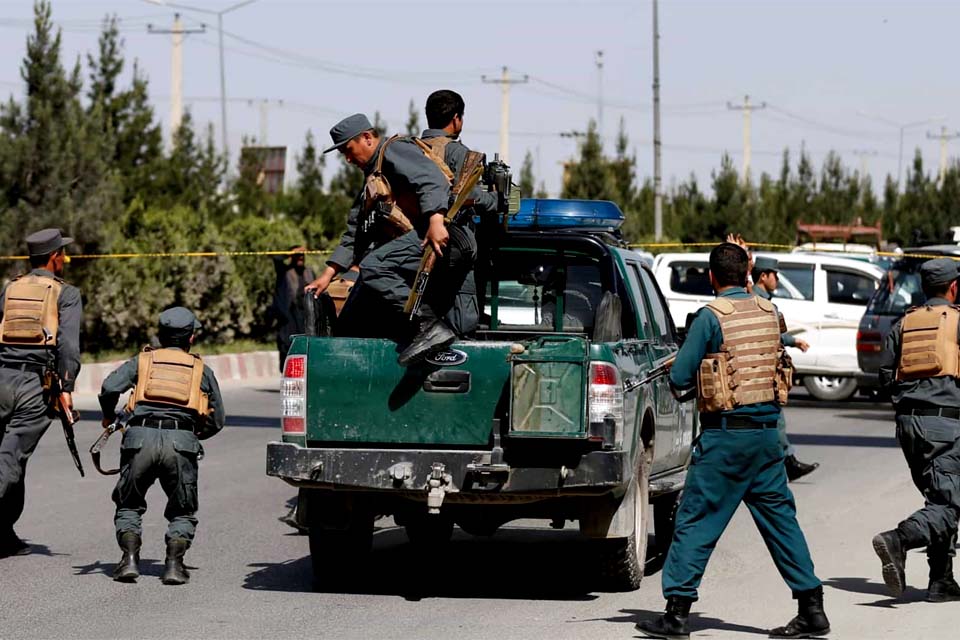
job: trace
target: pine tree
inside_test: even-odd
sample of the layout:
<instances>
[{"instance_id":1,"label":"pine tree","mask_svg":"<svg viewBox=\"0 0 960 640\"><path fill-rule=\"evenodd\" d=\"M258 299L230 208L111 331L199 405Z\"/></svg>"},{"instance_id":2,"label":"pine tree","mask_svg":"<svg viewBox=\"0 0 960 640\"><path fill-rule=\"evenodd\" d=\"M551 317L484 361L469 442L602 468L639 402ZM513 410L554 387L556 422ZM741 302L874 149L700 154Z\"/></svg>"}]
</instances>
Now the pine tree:
<instances>
[{"instance_id":1,"label":"pine tree","mask_svg":"<svg viewBox=\"0 0 960 640\"><path fill-rule=\"evenodd\" d=\"M409 103L408 112L408 118L405 127L407 135L417 137L421 132L419 120L419 114L415 106L413 99L411 99Z\"/></svg>"},{"instance_id":2,"label":"pine tree","mask_svg":"<svg viewBox=\"0 0 960 640\"><path fill-rule=\"evenodd\" d=\"M533 154L528 150L525 155L523 163L520 170L518 186L522 197L533 197L535 190L535 179L533 171Z\"/></svg>"}]
</instances>

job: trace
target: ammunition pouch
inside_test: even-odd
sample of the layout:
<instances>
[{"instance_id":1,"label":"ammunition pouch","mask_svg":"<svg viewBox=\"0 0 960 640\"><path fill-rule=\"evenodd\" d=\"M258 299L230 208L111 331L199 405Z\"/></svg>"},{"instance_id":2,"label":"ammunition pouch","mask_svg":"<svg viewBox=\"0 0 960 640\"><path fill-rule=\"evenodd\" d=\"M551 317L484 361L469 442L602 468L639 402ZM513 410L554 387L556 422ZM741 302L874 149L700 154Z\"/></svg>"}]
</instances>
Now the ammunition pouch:
<instances>
[{"instance_id":1,"label":"ammunition pouch","mask_svg":"<svg viewBox=\"0 0 960 640\"><path fill-rule=\"evenodd\" d=\"M3 316L0 320L0 344L26 346L56 347L59 324L58 299L64 282L58 278L29 274L14 279L5 290Z\"/></svg>"},{"instance_id":2,"label":"ammunition pouch","mask_svg":"<svg viewBox=\"0 0 960 640\"><path fill-rule=\"evenodd\" d=\"M708 413L733 410L735 407L733 402L734 398L732 391L732 368L727 354L721 353L707 354L700 364L698 372L698 411Z\"/></svg>"},{"instance_id":3,"label":"ammunition pouch","mask_svg":"<svg viewBox=\"0 0 960 640\"><path fill-rule=\"evenodd\" d=\"M960 375L960 345L958 345L958 325L960 325L960 307L949 305L937 306L924 305L909 310L904 317L901 326L901 352L896 375L898 382L932 377Z\"/></svg>"},{"instance_id":4,"label":"ammunition pouch","mask_svg":"<svg viewBox=\"0 0 960 640\"><path fill-rule=\"evenodd\" d=\"M777 404L783 406L787 404L789 393L793 385L794 367L790 356L785 349L781 349L778 360L774 385Z\"/></svg>"},{"instance_id":5,"label":"ammunition pouch","mask_svg":"<svg viewBox=\"0 0 960 640\"><path fill-rule=\"evenodd\" d=\"M126 406L127 411L132 412L138 404L143 403L172 406L193 412L202 420L207 418L210 413L208 397L201 389L204 366L200 356L175 349L160 348L156 350L146 347L138 358L137 382Z\"/></svg>"}]
</instances>

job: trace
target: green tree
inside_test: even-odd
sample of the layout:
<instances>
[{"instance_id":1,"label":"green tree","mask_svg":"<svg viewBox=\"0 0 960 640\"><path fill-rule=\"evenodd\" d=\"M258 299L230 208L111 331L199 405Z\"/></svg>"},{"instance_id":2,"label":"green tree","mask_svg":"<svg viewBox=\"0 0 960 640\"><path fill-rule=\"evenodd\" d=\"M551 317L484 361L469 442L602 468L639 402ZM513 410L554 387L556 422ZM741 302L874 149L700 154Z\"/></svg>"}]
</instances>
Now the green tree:
<instances>
[{"instance_id":1,"label":"green tree","mask_svg":"<svg viewBox=\"0 0 960 640\"><path fill-rule=\"evenodd\" d=\"M405 125L406 135L415 137L420 135L421 131L419 118L419 114L415 106L414 100L411 98L408 108L408 118Z\"/></svg>"},{"instance_id":2,"label":"green tree","mask_svg":"<svg viewBox=\"0 0 960 640\"><path fill-rule=\"evenodd\" d=\"M518 184L522 197L533 197L535 190L535 179L533 167L533 154L528 150L525 155L520 171Z\"/></svg>"}]
</instances>

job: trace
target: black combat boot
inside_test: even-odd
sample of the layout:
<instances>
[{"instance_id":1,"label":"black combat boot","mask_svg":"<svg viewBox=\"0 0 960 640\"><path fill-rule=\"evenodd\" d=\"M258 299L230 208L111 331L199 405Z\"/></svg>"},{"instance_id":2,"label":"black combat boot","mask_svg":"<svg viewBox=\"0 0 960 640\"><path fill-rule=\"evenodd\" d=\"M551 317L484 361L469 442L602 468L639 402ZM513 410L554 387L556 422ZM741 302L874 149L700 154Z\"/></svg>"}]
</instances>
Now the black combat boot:
<instances>
[{"instance_id":1,"label":"black combat boot","mask_svg":"<svg viewBox=\"0 0 960 640\"><path fill-rule=\"evenodd\" d=\"M19 538L11 527L0 534L0 558L21 555L26 555L31 553L31 546Z\"/></svg>"},{"instance_id":2,"label":"black combat boot","mask_svg":"<svg viewBox=\"0 0 960 640\"><path fill-rule=\"evenodd\" d=\"M893 596L897 597L901 595L905 588L905 565L907 548L898 530L891 530L875 535L872 541L873 547L882 563L882 575L885 583Z\"/></svg>"},{"instance_id":3,"label":"black combat boot","mask_svg":"<svg viewBox=\"0 0 960 640\"><path fill-rule=\"evenodd\" d=\"M811 473L819 467L819 463L815 463L809 464L801 462L793 455L789 455L785 457L784 463L786 468L788 479L791 482Z\"/></svg>"},{"instance_id":4,"label":"black combat boot","mask_svg":"<svg viewBox=\"0 0 960 640\"><path fill-rule=\"evenodd\" d=\"M418 332L409 346L401 352L398 358L398 363L405 367L418 363L433 351L438 351L450 346L456 340L456 334L442 321L435 319L429 319L422 322Z\"/></svg>"},{"instance_id":5,"label":"black combat boot","mask_svg":"<svg viewBox=\"0 0 960 640\"><path fill-rule=\"evenodd\" d=\"M635 628L647 638L655 638L669 640L685 640L689 638L688 619L693 599L677 596L672 596L667 599L665 612L661 617L650 621L642 621L636 624Z\"/></svg>"},{"instance_id":6,"label":"black combat boot","mask_svg":"<svg viewBox=\"0 0 960 640\"><path fill-rule=\"evenodd\" d=\"M141 538L137 533L131 532L124 532L119 539L119 545L123 553L120 561L115 568L113 574L113 580L120 582L135 582L140 575L138 566L139 560L139 554L141 547Z\"/></svg>"},{"instance_id":7,"label":"black combat boot","mask_svg":"<svg viewBox=\"0 0 960 640\"><path fill-rule=\"evenodd\" d=\"M954 601L960 601L960 587L954 578L952 568L952 558L948 556L944 558L929 558L930 576L926 598L928 602L938 603Z\"/></svg>"},{"instance_id":8,"label":"black combat boot","mask_svg":"<svg viewBox=\"0 0 960 640\"><path fill-rule=\"evenodd\" d=\"M823 589L821 585L816 588L800 592L795 592L794 596L798 602L798 615L790 621L787 625L773 629L770 633L770 638L809 638L825 636L830 632L830 624L824 611L823 602Z\"/></svg>"},{"instance_id":9,"label":"black combat boot","mask_svg":"<svg viewBox=\"0 0 960 640\"><path fill-rule=\"evenodd\" d=\"M183 560L184 555L189 546L189 541L179 538L172 538L167 541L165 568L162 578L163 585L180 585L188 583L190 576L185 566Z\"/></svg>"}]
</instances>

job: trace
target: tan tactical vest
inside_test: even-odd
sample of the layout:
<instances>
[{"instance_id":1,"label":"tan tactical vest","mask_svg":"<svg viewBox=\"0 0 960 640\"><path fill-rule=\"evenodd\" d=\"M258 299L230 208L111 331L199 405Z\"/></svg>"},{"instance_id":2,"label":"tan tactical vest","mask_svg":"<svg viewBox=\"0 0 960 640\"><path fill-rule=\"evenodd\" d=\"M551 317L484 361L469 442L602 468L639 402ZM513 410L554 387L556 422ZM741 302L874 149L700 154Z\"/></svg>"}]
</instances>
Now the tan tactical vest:
<instances>
[{"instance_id":1,"label":"tan tactical vest","mask_svg":"<svg viewBox=\"0 0 960 640\"><path fill-rule=\"evenodd\" d=\"M708 354L701 363L698 375L698 409L702 412L729 411L741 406L759 403L786 400L786 393L780 391L789 381L781 378L783 366L790 364L782 358L784 354L781 342L779 319L772 302L761 298L753 297L743 299L719 298L706 305L718 319L722 334L722 344L718 353Z\"/></svg>"},{"instance_id":2,"label":"tan tactical vest","mask_svg":"<svg viewBox=\"0 0 960 640\"><path fill-rule=\"evenodd\" d=\"M397 237L413 229L413 223L421 214L418 196L411 191L403 192L395 192L383 172L382 165L387 147L395 141L400 139L400 135L394 135L381 145L373 172L366 178L365 187L366 206L370 209L380 200L390 204L390 214L384 221L388 236ZM453 180L453 175L444 161L442 148L439 157L430 145L421 140L414 138L413 140L425 155L437 165L449 183Z\"/></svg>"},{"instance_id":3,"label":"tan tactical vest","mask_svg":"<svg viewBox=\"0 0 960 640\"><path fill-rule=\"evenodd\" d=\"M209 413L208 396L200 390L204 366L200 356L172 348L152 349L146 346L138 358L137 382L127 404L127 408L130 412L141 402L173 406L196 412L199 417L206 417Z\"/></svg>"},{"instance_id":4,"label":"tan tactical vest","mask_svg":"<svg viewBox=\"0 0 960 640\"><path fill-rule=\"evenodd\" d=\"M941 376L960 376L960 345L958 345L958 325L960 325L960 307L951 305L935 306L926 305L911 309L904 316L901 326L901 353L896 375L897 380L911 380Z\"/></svg>"},{"instance_id":5,"label":"tan tactical vest","mask_svg":"<svg viewBox=\"0 0 960 640\"><path fill-rule=\"evenodd\" d=\"M54 277L27 274L14 279L7 287L4 300L3 317L0 321L0 343L8 345L36 346L55 347L59 325L58 298L64 282Z\"/></svg>"}]
</instances>

